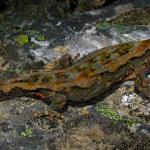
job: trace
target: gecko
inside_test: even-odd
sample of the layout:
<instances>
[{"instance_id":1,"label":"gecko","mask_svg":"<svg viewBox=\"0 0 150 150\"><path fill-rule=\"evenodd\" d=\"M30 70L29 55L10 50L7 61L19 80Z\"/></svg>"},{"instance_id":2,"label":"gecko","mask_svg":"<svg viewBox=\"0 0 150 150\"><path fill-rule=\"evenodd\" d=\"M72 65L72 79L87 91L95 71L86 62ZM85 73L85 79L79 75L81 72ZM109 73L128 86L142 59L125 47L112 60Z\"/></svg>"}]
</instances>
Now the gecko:
<instances>
[{"instance_id":1,"label":"gecko","mask_svg":"<svg viewBox=\"0 0 150 150\"><path fill-rule=\"evenodd\" d=\"M34 72L23 76L0 83L0 102L4 101L18 97L29 97L42 100L43 102L48 103L51 109L57 112L61 112L66 106L71 105L76 105L92 103L92 102L102 100L104 96L109 94L113 92L114 87L118 88L119 84L132 79L135 83L135 90L150 100L150 80L149 76L150 70L150 39L146 40L129 42L122 44L115 45L97 50L78 60L73 64L68 62L68 66L63 68L61 67L52 70L42 71L44 70ZM62 59L60 63L63 63Z\"/></svg>"}]
</instances>

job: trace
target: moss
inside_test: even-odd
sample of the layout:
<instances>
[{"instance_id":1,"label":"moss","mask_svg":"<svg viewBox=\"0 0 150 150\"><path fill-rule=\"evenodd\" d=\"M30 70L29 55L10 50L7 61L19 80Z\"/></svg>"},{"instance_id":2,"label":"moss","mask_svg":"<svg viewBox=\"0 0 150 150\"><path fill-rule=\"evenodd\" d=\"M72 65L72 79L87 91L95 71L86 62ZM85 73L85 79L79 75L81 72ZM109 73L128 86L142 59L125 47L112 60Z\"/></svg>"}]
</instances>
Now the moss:
<instances>
[{"instance_id":1,"label":"moss","mask_svg":"<svg viewBox=\"0 0 150 150\"><path fill-rule=\"evenodd\" d=\"M99 29L107 29L112 27L112 24L105 22L99 22L101 23L97 23L96 28Z\"/></svg>"},{"instance_id":2,"label":"moss","mask_svg":"<svg viewBox=\"0 0 150 150\"><path fill-rule=\"evenodd\" d=\"M27 35L21 34L23 35L18 35L15 40L18 44L22 46L28 43L29 41L29 39Z\"/></svg>"},{"instance_id":3,"label":"moss","mask_svg":"<svg viewBox=\"0 0 150 150\"><path fill-rule=\"evenodd\" d=\"M45 36L40 35L35 38L39 41L44 41L45 40Z\"/></svg>"},{"instance_id":4,"label":"moss","mask_svg":"<svg viewBox=\"0 0 150 150\"><path fill-rule=\"evenodd\" d=\"M132 126L140 122L134 119L126 118L120 115L106 104L102 103L98 103L95 107L95 111L98 113L99 113L108 118L112 120L116 123L117 122L121 122L127 125L128 126Z\"/></svg>"},{"instance_id":5,"label":"moss","mask_svg":"<svg viewBox=\"0 0 150 150\"><path fill-rule=\"evenodd\" d=\"M33 136L33 132L32 128L26 128L24 132L23 130L20 134L21 136L26 137L32 137Z\"/></svg>"},{"instance_id":6,"label":"moss","mask_svg":"<svg viewBox=\"0 0 150 150\"><path fill-rule=\"evenodd\" d=\"M99 104L95 107L95 109L98 113L99 112L106 117L108 117L108 118L116 121L121 120L122 120L122 118L118 113L111 109L108 105L101 103Z\"/></svg>"},{"instance_id":7,"label":"moss","mask_svg":"<svg viewBox=\"0 0 150 150\"><path fill-rule=\"evenodd\" d=\"M119 24L112 23L106 22L100 22L96 24L96 28L99 30L104 29L115 28L116 29L121 33L122 33L128 29L129 27L127 25Z\"/></svg>"},{"instance_id":8,"label":"moss","mask_svg":"<svg viewBox=\"0 0 150 150\"><path fill-rule=\"evenodd\" d=\"M121 33L123 33L125 29L126 30L128 27L127 26L120 24L112 24L114 25L114 29L115 28Z\"/></svg>"}]
</instances>

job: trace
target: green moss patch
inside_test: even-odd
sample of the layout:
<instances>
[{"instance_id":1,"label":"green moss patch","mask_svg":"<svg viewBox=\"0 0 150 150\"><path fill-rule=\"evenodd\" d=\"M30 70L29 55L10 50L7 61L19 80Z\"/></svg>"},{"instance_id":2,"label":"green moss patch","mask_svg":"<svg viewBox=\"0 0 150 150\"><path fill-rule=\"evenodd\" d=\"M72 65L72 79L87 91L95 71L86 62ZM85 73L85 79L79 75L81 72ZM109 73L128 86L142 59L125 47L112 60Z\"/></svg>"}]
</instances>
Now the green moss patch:
<instances>
[{"instance_id":1,"label":"green moss patch","mask_svg":"<svg viewBox=\"0 0 150 150\"><path fill-rule=\"evenodd\" d=\"M44 41L45 40L45 36L41 35L40 35L36 37L36 40L40 41Z\"/></svg>"},{"instance_id":2,"label":"green moss patch","mask_svg":"<svg viewBox=\"0 0 150 150\"><path fill-rule=\"evenodd\" d=\"M121 24L117 24L106 22L100 22L96 24L96 27L98 30L105 29L115 28L116 29L120 32L122 33L122 31L123 33L125 29L126 31L129 27L126 25Z\"/></svg>"},{"instance_id":3,"label":"green moss patch","mask_svg":"<svg viewBox=\"0 0 150 150\"><path fill-rule=\"evenodd\" d=\"M140 122L134 119L127 118L120 115L114 110L107 105L108 104L103 103L99 103L95 106L95 110L98 114L99 113L108 118L114 121L115 123L120 122L121 122L127 125L128 126L132 126Z\"/></svg>"},{"instance_id":4,"label":"green moss patch","mask_svg":"<svg viewBox=\"0 0 150 150\"><path fill-rule=\"evenodd\" d=\"M33 132L32 128L27 128L19 134L22 136L25 137L32 137L33 136Z\"/></svg>"},{"instance_id":5,"label":"green moss patch","mask_svg":"<svg viewBox=\"0 0 150 150\"><path fill-rule=\"evenodd\" d=\"M18 44L22 46L28 43L29 41L29 37L27 35L23 34L19 35L18 35L15 40Z\"/></svg>"}]
</instances>

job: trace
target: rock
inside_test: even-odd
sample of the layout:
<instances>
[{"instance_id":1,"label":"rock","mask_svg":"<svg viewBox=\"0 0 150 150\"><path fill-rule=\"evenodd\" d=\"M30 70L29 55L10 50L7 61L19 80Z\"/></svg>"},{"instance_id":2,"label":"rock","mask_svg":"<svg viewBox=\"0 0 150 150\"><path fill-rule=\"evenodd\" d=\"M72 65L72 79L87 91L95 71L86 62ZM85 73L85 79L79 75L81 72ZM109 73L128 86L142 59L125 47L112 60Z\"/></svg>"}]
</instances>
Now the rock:
<instances>
[{"instance_id":1,"label":"rock","mask_svg":"<svg viewBox=\"0 0 150 150\"><path fill-rule=\"evenodd\" d=\"M0 36L2 40L0 42L0 77L5 80L19 74L25 74L28 72L42 69L46 63L52 63L68 51L73 57L80 53L80 58L94 50L121 42L146 39L150 37L149 18L149 8L143 8L150 6L149 0L127 0L117 1L109 6L108 4L113 1L105 0L41 0L26 0L22 1L14 0L1 0L0 5L1 9L0 14L2 21L0 25ZM96 105L92 105L81 108L73 107L69 107L64 113L64 120L46 116L36 117L32 114L44 112L47 113L50 107L39 101L23 97L18 99L13 99L9 101L0 103L0 149L56 149L106 149L139 149L150 150L149 132L150 110L150 104L148 100L136 95L133 84L126 83L113 93L106 98L103 102L109 107L103 107L103 113L97 112L94 109ZM17 36L22 34L28 36L28 41L23 45L16 46L15 40ZM73 63L63 58L59 63L66 62L66 66L69 66ZM141 123L132 122L132 119L137 119ZM52 69L54 65L49 65L48 70ZM70 16L60 19L54 17ZM83 12L88 10L93 10L89 12ZM124 25L117 26L120 23ZM42 37L38 38L40 36L44 36L46 39ZM102 9L95 9L100 7ZM130 126L132 124L132 130ZM107 5L107 7L102 7ZM61 68L62 66L57 66Z\"/></svg>"},{"instance_id":2,"label":"rock","mask_svg":"<svg viewBox=\"0 0 150 150\"><path fill-rule=\"evenodd\" d=\"M148 7L144 9L136 9L129 12L127 12L109 21L109 22L117 24L122 24L137 25L150 25L150 16L149 18L150 12L150 8Z\"/></svg>"},{"instance_id":3,"label":"rock","mask_svg":"<svg viewBox=\"0 0 150 150\"><path fill-rule=\"evenodd\" d=\"M102 6L105 4L108 4L116 0L110 0L112 1L106 0L89 0L88 2L85 0L46 0L42 1L36 0L25 0L22 2L15 0L14 1L8 0L6 1L2 0L0 3L0 12L5 13L5 11L9 10L15 12L15 14L20 16L21 15L25 17L37 17L37 13L41 18L44 14L45 19L49 18L50 20L49 16L54 17L52 16L58 17L67 16L76 11L77 13L82 12L90 10L101 7Z\"/></svg>"}]
</instances>

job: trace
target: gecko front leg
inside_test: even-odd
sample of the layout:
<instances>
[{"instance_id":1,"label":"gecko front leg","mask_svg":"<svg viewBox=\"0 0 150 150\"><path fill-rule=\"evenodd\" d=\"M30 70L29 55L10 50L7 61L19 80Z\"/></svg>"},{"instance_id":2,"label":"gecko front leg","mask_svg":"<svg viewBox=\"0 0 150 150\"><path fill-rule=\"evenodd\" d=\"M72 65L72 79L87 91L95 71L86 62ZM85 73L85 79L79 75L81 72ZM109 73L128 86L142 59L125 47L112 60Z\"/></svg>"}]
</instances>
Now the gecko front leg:
<instances>
[{"instance_id":1,"label":"gecko front leg","mask_svg":"<svg viewBox=\"0 0 150 150\"><path fill-rule=\"evenodd\" d=\"M143 96L150 99L150 67L146 68L148 69L143 69L140 73L140 75L139 73L135 82L135 87L136 91L141 93L142 95Z\"/></svg>"},{"instance_id":2,"label":"gecko front leg","mask_svg":"<svg viewBox=\"0 0 150 150\"><path fill-rule=\"evenodd\" d=\"M52 92L50 92L47 97L48 98L42 100L45 101L47 103L45 100L47 99L49 102L50 100L50 105L48 111L44 112L33 112L33 116L37 118L44 117L49 117L47 118L52 119L56 118L62 120L64 120L64 118L62 114L61 113L64 109L67 103L67 99L66 96L63 95L63 94Z\"/></svg>"},{"instance_id":3,"label":"gecko front leg","mask_svg":"<svg viewBox=\"0 0 150 150\"><path fill-rule=\"evenodd\" d=\"M49 95L48 99L49 99L51 103L50 104L50 109L58 112L62 112L64 109L67 103L67 99L65 95L55 92L51 92Z\"/></svg>"}]
</instances>

